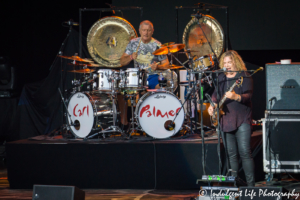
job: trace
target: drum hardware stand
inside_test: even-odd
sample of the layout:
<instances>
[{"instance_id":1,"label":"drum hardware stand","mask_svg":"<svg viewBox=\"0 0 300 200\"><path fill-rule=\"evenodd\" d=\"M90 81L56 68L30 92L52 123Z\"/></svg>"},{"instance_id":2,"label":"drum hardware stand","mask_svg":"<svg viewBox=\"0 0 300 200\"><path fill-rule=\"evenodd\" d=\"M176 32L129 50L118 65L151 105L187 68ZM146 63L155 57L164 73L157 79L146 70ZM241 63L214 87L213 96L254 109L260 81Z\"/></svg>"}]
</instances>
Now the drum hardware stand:
<instances>
[{"instance_id":1,"label":"drum hardware stand","mask_svg":"<svg viewBox=\"0 0 300 200\"><path fill-rule=\"evenodd\" d=\"M93 137L102 133L103 135L103 137L105 137L105 133L118 132L122 134L123 134L123 132L119 126L116 126L117 111L116 105L115 100L116 102L116 94L117 94L114 87L114 82L116 79L117 81L119 77L114 77L114 73L112 73L112 75L108 77L108 81L111 82L111 90L112 106L113 124L113 125L103 130L88 137L87 137L88 139L93 138Z\"/></svg>"},{"instance_id":2,"label":"drum hardware stand","mask_svg":"<svg viewBox=\"0 0 300 200\"><path fill-rule=\"evenodd\" d=\"M179 61L179 59L178 59L171 53L169 47L168 50L168 54L171 58L171 59L170 63L172 67L173 63L173 58L182 66L187 69L184 65L184 64ZM170 69L171 73L171 82L170 80L171 86L171 92L174 93L174 84L173 71L171 70Z\"/></svg>"},{"instance_id":3,"label":"drum hardware stand","mask_svg":"<svg viewBox=\"0 0 300 200\"><path fill-rule=\"evenodd\" d=\"M127 95L130 99L131 104L131 108L132 116L130 121L131 121L130 123L129 130L131 130L129 134L128 140L129 139L130 139L132 134L136 131L143 131L142 129L138 128L138 124L136 120L136 117L134 117L134 113L133 108L135 104L136 94L130 94L132 95ZM135 129L135 125L137 126Z\"/></svg>"},{"instance_id":4,"label":"drum hardware stand","mask_svg":"<svg viewBox=\"0 0 300 200\"><path fill-rule=\"evenodd\" d=\"M62 124L62 126L60 128L61 133L63 133L64 130L67 130L68 131L70 126L76 126L77 124L72 121L71 114L69 112L67 107L62 93L60 89L61 88L58 88L59 94L60 92L61 100L63 103L64 107L66 111L67 112L63 114L63 116L67 116L69 118L71 123L69 124L67 119L66 122L68 124Z\"/></svg>"},{"instance_id":5,"label":"drum hardware stand","mask_svg":"<svg viewBox=\"0 0 300 200\"><path fill-rule=\"evenodd\" d=\"M171 130L173 130L175 128L176 124L174 122L176 119L178 115L183 108L185 103L187 102L190 97L190 96L195 89L194 87L190 88L189 87L188 95L187 93L186 98L184 102L177 113L176 114L176 115L169 125L168 124L168 129ZM191 126L190 131L191 129L191 133L193 133L193 129Z\"/></svg>"}]
</instances>

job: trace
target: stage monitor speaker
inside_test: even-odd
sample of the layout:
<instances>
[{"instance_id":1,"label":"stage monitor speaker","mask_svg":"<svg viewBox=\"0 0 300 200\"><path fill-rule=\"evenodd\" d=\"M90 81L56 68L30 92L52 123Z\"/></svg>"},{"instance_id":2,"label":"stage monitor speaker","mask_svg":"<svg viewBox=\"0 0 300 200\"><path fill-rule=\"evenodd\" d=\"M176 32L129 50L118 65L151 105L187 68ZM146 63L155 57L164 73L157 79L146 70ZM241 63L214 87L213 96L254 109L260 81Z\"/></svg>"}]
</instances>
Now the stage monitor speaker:
<instances>
[{"instance_id":1,"label":"stage monitor speaker","mask_svg":"<svg viewBox=\"0 0 300 200\"><path fill-rule=\"evenodd\" d=\"M262 200L260 199L267 200L281 200L283 199L281 194L284 193L285 193L289 192L286 190L285 189L283 193L283 189L282 187L269 186L271 187L241 187L239 188L240 196L239 200Z\"/></svg>"},{"instance_id":2,"label":"stage monitor speaker","mask_svg":"<svg viewBox=\"0 0 300 200\"><path fill-rule=\"evenodd\" d=\"M35 200L80 200L84 200L85 198L85 192L81 190L74 186L67 186L49 185L34 185L32 199Z\"/></svg>"},{"instance_id":3,"label":"stage monitor speaker","mask_svg":"<svg viewBox=\"0 0 300 200\"><path fill-rule=\"evenodd\" d=\"M280 111L291 110L300 110L300 86L299 88L300 82L300 63L293 63L291 64L283 64L285 65L277 64L266 64L266 104L267 110L276 110ZM270 101L268 101L272 99L272 106L270 109Z\"/></svg>"}]
</instances>

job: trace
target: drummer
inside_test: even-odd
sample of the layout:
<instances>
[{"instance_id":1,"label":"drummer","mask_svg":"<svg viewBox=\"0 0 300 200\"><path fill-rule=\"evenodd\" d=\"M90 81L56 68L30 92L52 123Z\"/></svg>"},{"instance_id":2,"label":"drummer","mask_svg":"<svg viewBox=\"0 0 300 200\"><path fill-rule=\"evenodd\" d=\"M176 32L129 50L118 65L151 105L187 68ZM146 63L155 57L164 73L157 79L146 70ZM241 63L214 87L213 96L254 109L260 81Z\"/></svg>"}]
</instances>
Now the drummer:
<instances>
[{"instance_id":1,"label":"drummer","mask_svg":"<svg viewBox=\"0 0 300 200\"><path fill-rule=\"evenodd\" d=\"M158 78L158 73L155 71L158 69L163 69L169 65L168 59L166 55L162 55L156 56L151 53L160 48L161 43L152 37L154 30L153 24L150 21L146 20L140 23L139 32L141 37L132 39L127 46L124 53L121 58L120 62L122 66L128 65L134 59L134 67L138 67L141 69L145 69L149 76L147 80L149 89L159 89Z\"/></svg>"}]
</instances>

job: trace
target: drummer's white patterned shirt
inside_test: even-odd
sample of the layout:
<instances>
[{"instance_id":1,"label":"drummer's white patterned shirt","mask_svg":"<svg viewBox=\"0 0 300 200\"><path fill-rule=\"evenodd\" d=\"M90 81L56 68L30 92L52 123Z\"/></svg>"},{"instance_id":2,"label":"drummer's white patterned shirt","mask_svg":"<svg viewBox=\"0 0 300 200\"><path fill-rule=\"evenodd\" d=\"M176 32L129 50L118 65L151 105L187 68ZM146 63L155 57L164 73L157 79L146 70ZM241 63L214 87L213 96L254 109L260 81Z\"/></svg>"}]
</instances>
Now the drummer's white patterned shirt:
<instances>
[{"instance_id":1,"label":"drummer's white patterned shirt","mask_svg":"<svg viewBox=\"0 0 300 200\"><path fill-rule=\"evenodd\" d=\"M139 67L140 69L144 69L150 74L157 74L157 72L152 70L150 66L150 64L154 62L158 62L166 59L168 57L165 55L156 56L151 53L158 49L159 49L161 45L161 43L153 38L152 37L150 43L145 44L141 41L138 51L138 56L136 60L134 60L134 65L135 67ZM135 38L130 41L125 50L126 54L130 55L135 52L136 52L138 46L141 38L139 37L140 38Z\"/></svg>"}]
</instances>

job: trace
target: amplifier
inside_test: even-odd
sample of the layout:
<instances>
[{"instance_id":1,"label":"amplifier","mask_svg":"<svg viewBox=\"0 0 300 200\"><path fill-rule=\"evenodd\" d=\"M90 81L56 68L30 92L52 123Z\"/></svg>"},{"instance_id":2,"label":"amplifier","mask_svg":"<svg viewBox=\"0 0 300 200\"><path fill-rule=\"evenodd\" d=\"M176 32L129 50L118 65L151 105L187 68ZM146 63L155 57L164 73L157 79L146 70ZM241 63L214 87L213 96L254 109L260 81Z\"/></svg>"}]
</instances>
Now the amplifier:
<instances>
[{"instance_id":1,"label":"amplifier","mask_svg":"<svg viewBox=\"0 0 300 200\"><path fill-rule=\"evenodd\" d=\"M300 63L293 63L291 64L266 64L266 104L267 110L300 110L300 86L299 88L300 82ZM273 102L271 109L269 99L273 99L272 104Z\"/></svg>"}]
</instances>

